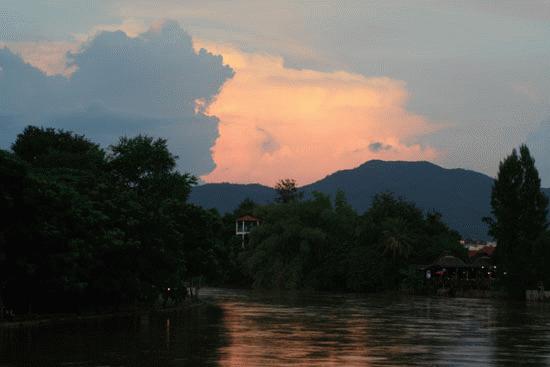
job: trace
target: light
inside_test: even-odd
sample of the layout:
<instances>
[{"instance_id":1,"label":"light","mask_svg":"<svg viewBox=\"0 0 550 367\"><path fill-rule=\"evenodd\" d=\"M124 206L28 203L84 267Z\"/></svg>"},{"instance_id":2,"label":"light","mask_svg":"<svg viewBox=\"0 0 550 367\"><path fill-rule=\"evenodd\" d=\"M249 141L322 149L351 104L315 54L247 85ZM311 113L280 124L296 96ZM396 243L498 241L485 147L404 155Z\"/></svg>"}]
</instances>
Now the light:
<instances>
[{"instance_id":1,"label":"light","mask_svg":"<svg viewBox=\"0 0 550 367\"><path fill-rule=\"evenodd\" d=\"M167 288L167 291L171 291L171 288Z\"/></svg>"}]
</instances>

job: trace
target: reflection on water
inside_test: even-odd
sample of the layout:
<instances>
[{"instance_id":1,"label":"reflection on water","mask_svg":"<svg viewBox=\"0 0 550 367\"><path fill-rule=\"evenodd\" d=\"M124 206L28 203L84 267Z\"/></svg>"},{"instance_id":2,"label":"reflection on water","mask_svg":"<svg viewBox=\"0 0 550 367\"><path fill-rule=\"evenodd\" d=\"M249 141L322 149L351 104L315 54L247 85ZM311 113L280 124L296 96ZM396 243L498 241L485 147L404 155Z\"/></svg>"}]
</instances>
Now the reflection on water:
<instances>
[{"instance_id":1,"label":"reflection on water","mask_svg":"<svg viewBox=\"0 0 550 367\"><path fill-rule=\"evenodd\" d=\"M286 366L517 366L550 366L550 306L513 304L492 300L347 295L270 293L210 289L203 292L203 298L219 305L222 310L212 307L202 307L177 314L154 317L142 317L73 323L55 326L26 328L15 330L0 330L0 366Z\"/></svg>"},{"instance_id":2,"label":"reflection on water","mask_svg":"<svg viewBox=\"0 0 550 367\"><path fill-rule=\"evenodd\" d=\"M109 319L80 321L53 325L28 327L16 329L0 329L0 367L13 366L37 366L41 367L66 366L138 366L142 367L159 366L216 366L219 359L218 351L225 341L224 331L220 329L223 324L222 314L218 307L207 306L193 308L182 312L153 316L118 317Z\"/></svg>"},{"instance_id":3,"label":"reflection on water","mask_svg":"<svg viewBox=\"0 0 550 367\"><path fill-rule=\"evenodd\" d=\"M212 289L208 295L220 303L224 311L224 323L229 342L220 348L220 366L302 365L307 366L390 366L401 365L432 366L514 366L520 365L541 366L550 365L550 307L542 305L509 304L493 300L406 297L335 295L277 295L255 294L248 292L230 293Z\"/></svg>"}]
</instances>

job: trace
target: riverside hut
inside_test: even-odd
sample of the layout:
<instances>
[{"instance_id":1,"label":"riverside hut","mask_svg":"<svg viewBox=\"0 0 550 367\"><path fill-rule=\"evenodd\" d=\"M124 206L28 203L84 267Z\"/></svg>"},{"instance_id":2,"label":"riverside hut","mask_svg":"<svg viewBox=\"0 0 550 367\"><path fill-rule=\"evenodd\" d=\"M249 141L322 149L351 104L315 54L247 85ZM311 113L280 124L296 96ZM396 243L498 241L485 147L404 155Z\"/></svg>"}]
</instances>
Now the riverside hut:
<instances>
[{"instance_id":1,"label":"riverside hut","mask_svg":"<svg viewBox=\"0 0 550 367\"><path fill-rule=\"evenodd\" d=\"M479 256L474 258L472 264L472 270L473 276L477 279L495 278L496 274L496 269L498 268L494 265L492 257L487 256Z\"/></svg>"},{"instance_id":2,"label":"riverside hut","mask_svg":"<svg viewBox=\"0 0 550 367\"><path fill-rule=\"evenodd\" d=\"M432 264L424 268L427 275L429 271L430 276L425 278L434 286L438 293L445 293L450 295L459 294L468 294L478 291L486 291L490 289L496 273L496 267L489 256L477 256L472 262L466 263L462 259L449 255L444 255L439 258Z\"/></svg>"},{"instance_id":3,"label":"riverside hut","mask_svg":"<svg viewBox=\"0 0 550 367\"><path fill-rule=\"evenodd\" d=\"M453 275L457 275L463 272L469 266L462 260L454 256L448 255L444 255L439 258L433 263L429 267L434 275L444 275L448 276Z\"/></svg>"},{"instance_id":4,"label":"riverside hut","mask_svg":"<svg viewBox=\"0 0 550 367\"><path fill-rule=\"evenodd\" d=\"M459 258L449 255L443 255L430 265L425 267L426 277L436 288L454 288L454 284L458 281L464 279L468 279L468 271L469 265Z\"/></svg>"}]
</instances>

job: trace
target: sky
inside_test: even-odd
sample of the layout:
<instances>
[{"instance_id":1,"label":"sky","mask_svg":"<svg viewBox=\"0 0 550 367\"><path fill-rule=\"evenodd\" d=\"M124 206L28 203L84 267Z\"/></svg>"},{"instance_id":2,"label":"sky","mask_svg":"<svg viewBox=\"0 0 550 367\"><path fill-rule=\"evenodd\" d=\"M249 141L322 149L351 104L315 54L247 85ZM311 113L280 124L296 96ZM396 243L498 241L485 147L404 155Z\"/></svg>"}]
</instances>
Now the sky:
<instances>
[{"instance_id":1,"label":"sky","mask_svg":"<svg viewBox=\"0 0 550 367\"><path fill-rule=\"evenodd\" d=\"M397 160L427 160L449 168L467 168L495 176L500 160L523 142L530 146L545 187L550 183L550 1L464 1L427 0L289 1L119 0L0 0L0 147L7 149L24 126L29 124L61 128L83 134L107 147L123 135L146 134L167 139L171 150L179 156L178 169L198 175L203 182L257 182L272 186L279 178L295 178L300 186L317 180L337 170L353 168L370 159Z\"/></svg>"}]
</instances>

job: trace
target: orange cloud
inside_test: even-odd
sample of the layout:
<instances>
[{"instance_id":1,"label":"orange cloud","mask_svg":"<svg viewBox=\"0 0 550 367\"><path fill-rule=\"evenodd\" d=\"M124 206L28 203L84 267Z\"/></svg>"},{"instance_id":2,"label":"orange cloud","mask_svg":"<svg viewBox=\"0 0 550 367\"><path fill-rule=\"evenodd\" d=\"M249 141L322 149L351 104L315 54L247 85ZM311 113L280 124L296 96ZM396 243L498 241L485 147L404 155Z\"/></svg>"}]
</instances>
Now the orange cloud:
<instances>
[{"instance_id":1,"label":"orange cloud","mask_svg":"<svg viewBox=\"0 0 550 367\"><path fill-rule=\"evenodd\" d=\"M134 19L128 19L120 24L104 24L96 25L86 33L72 34L73 41L36 41L0 42L0 47L6 47L21 56L24 61L37 68L47 75L60 75L69 76L75 71L74 67L67 67L67 61L66 56L68 52L77 52L82 45L100 32L105 31L123 31L128 37L136 37L147 30L145 23ZM162 22L155 22L152 27L162 25Z\"/></svg>"},{"instance_id":2,"label":"orange cloud","mask_svg":"<svg viewBox=\"0 0 550 367\"><path fill-rule=\"evenodd\" d=\"M403 143L417 136L433 131L435 127L422 117L405 110L408 94L403 82L387 78L367 78L362 75L339 71L330 73L286 68L282 58L264 54L246 53L231 47L195 41L197 47L203 47L214 53L223 55L224 61L236 70L236 75L226 83L216 99L205 111L220 118L219 136L212 150L216 168L210 173L202 177L206 182L256 182L272 185L281 178L294 177L301 185L315 181L337 170L354 167L370 159L403 160L432 160L438 155L434 149Z\"/></svg>"},{"instance_id":3,"label":"orange cloud","mask_svg":"<svg viewBox=\"0 0 550 367\"><path fill-rule=\"evenodd\" d=\"M37 68L47 75L54 75L61 74L67 76L71 74L74 70L66 67L66 54L70 51L75 52L80 45L79 42L49 41L45 41L37 42L29 41L27 42L18 42L0 43L0 47L6 47L21 56L24 61Z\"/></svg>"}]
</instances>

